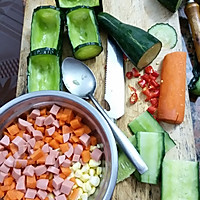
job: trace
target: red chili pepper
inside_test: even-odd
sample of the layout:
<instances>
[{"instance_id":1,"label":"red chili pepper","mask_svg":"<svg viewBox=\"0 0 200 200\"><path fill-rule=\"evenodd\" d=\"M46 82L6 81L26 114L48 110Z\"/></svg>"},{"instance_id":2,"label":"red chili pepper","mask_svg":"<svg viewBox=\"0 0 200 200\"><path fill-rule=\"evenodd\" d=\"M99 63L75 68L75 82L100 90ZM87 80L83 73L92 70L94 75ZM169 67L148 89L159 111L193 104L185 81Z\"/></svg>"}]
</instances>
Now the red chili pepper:
<instances>
[{"instance_id":1,"label":"red chili pepper","mask_svg":"<svg viewBox=\"0 0 200 200\"><path fill-rule=\"evenodd\" d=\"M133 73L131 72L127 72L126 75L127 78L130 79L133 77Z\"/></svg>"},{"instance_id":2,"label":"red chili pepper","mask_svg":"<svg viewBox=\"0 0 200 200\"><path fill-rule=\"evenodd\" d=\"M146 72L144 73L151 74L155 71L154 70L152 66L147 66L144 71Z\"/></svg>"},{"instance_id":3,"label":"red chili pepper","mask_svg":"<svg viewBox=\"0 0 200 200\"><path fill-rule=\"evenodd\" d=\"M148 84L150 80L150 79L148 74L145 74L141 76L141 79L145 80Z\"/></svg>"},{"instance_id":4,"label":"red chili pepper","mask_svg":"<svg viewBox=\"0 0 200 200\"><path fill-rule=\"evenodd\" d=\"M133 66L132 71L133 75L135 78L140 76L140 75L139 71L135 68Z\"/></svg>"},{"instance_id":5,"label":"red chili pepper","mask_svg":"<svg viewBox=\"0 0 200 200\"><path fill-rule=\"evenodd\" d=\"M156 108L152 106L151 106L149 107L148 107L147 111L153 115L156 111L158 109Z\"/></svg>"},{"instance_id":6,"label":"red chili pepper","mask_svg":"<svg viewBox=\"0 0 200 200\"><path fill-rule=\"evenodd\" d=\"M160 86L158 82L155 80L151 80L150 83L152 86L156 87L156 88Z\"/></svg>"},{"instance_id":7,"label":"red chili pepper","mask_svg":"<svg viewBox=\"0 0 200 200\"><path fill-rule=\"evenodd\" d=\"M137 96L136 89L135 88L129 85L130 86L128 86L131 91L130 102L131 104L135 104L136 103L138 99L138 94Z\"/></svg>"},{"instance_id":8,"label":"red chili pepper","mask_svg":"<svg viewBox=\"0 0 200 200\"><path fill-rule=\"evenodd\" d=\"M124 61L128 61L128 57L124 54L123 55L123 59Z\"/></svg>"},{"instance_id":9,"label":"red chili pepper","mask_svg":"<svg viewBox=\"0 0 200 200\"><path fill-rule=\"evenodd\" d=\"M159 97L160 92L159 89L156 89L152 91L149 90L149 88L145 88L142 90L143 94L147 97L145 100L146 101L148 101L152 98L157 97L155 98Z\"/></svg>"},{"instance_id":10,"label":"red chili pepper","mask_svg":"<svg viewBox=\"0 0 200 200\"><path fill-rule=\"evenodd\" d=\"M145 87L147 82L145 81L147 80L142 79L138 81L139 86L142 88L144 88Z\"/></svg>"},{"instance_id":11,"label":"red chili pepper","mask_svg":"<svg viewBox=\"0 0 200 200\"><path fill-rule=\"evenodd\" d=\"M156 80L156 76L155 78L152 74L149 74L149 79L152 80Z\"/></svg>"},{"instance_id":12,"label":"red chili pepper","mask_svg":"<svg viewBox=\"0 0 200 200\"><path fill-rule=\"evenodd\" d=\"M153 76L157 78L159 75L159 73L158 72L154 70L154 72L150 74Z\"/></svg>"},{"instance_id":13,"label":"red chili pepper","mask_svg":"<svg viewBox=\"0 0 200 200\"><path fill-rule=\"evenodd\" d=\"M158 106L158 98L154 97L156 98L152 98L149 100L152 106L157 108Z\"/></svg>"}]
</instances>

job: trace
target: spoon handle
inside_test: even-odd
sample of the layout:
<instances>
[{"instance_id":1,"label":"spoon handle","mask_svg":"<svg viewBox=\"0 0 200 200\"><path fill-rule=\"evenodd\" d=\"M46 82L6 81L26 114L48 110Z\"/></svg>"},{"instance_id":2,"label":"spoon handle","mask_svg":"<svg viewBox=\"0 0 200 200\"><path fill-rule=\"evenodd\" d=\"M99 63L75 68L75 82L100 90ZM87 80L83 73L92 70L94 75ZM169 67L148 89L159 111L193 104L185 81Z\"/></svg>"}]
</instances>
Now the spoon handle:
<instances>
[{"instance_id":1,"label":"spoon handle","mask_svg":"<svg viewBox=\"0 0 200 200\"><path fill-rule=\"evenodd\" d=\"M97 101L92 94L88 94L88 96L92 101L94 105L95 105L97 109L103 116L109 125L113 133L115 138L118 143L129 159L133 164L136 168L140 174L142 174L148 170L148 168L144 161L142 159L140 155L135 148L131 143L127 137L125 135L117 126L109 117L98 102Z\"/></svg>"}]
</instances>

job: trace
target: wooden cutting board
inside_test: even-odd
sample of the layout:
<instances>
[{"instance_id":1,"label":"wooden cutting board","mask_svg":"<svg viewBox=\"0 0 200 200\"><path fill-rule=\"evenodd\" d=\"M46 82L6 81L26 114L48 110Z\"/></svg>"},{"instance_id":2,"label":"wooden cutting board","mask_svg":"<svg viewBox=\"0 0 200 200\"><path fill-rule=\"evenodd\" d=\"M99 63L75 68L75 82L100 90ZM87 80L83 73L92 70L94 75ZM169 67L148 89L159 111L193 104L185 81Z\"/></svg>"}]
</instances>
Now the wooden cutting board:
<instances>
[{"instance_id":1,"label":"wooden cutting board","mask_svg":"<svg viewBox=\"0 0 200 200\"><path fill-rule=\"evenodd\" d=\"M166 9L156 0L103 0L103 10L111 14L123 22L139 27L145 30L147 30L154 24L158 22L163 22L168 23L174 27L178 34L178 42L175 48L170 50L163 48L152 64L152 66L160 72L161 64L162 60L166 54L175 51L182 51L182 46L181 35L180 31L178 13L172 14ZM160 123L164 128L176 142L176 146L168 152L166 156L173 159L196 160L196 156L195 147L192 124L190 109L190 105L187 88L186 90L186 106L184 122L180 125L172 125L165 123ZM27 87L26 74L27 70L27 57L29 53L30 45L30 34L32 13L33 9L40 5L55 5L54 0L27 0L25 9L24 24L21 45L21 51L19 69L17 91L17 96L27 92ZM122 200L160 200L160 185L151 185L137 182L133 175L130 178L116 185L116 188L113 195L113 199ZM126 80L125 114L117 123L121 130L130 136L131 134L127 126L129 122L135 118L140 114L147 109L148 105L144 100L144 96L140 92L140 88L136 85L137 79ZM101 37L104 50L98 57L85 62L95 74L97 81L97 88L95 96L102 106L105 106L104 97L106 54L106 42L107 36L105 32L101 31ZM135 105L130 105L129 101L130 93L128 85L134 86L138 90L139 100ZM63 52L63 58L72 55L68 40L64 39ZM125 71L129 71L134 65L128 60L125 64ZM66 31L63 37L66 38Z\"/></svg>"}]
</instances>

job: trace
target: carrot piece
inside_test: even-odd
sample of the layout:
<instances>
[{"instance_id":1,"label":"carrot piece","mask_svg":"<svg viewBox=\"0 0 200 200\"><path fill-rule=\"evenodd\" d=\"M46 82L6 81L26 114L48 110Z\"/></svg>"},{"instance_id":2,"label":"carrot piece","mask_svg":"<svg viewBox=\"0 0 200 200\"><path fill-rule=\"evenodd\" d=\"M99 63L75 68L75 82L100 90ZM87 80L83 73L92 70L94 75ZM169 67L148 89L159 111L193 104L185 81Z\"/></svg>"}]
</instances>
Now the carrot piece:
<instances>
[{"instance_id":1,"label":"carrot piece","mask_svg":"<svg viewBox=\"0 0 200 200\"><path fill-rule=\"evenodd\" d=\"M37 149L30 157L32 160L36 161L40 158L44 156L44 154L42 150L41 149Z\"/></svg>"},{"instance_id":2,"label":"carrot piece","mask_svg":"<svg viewBox=\"0 0 200 200\"><path fill-rule=\"evenodd\" d=\"M63 125L62 128L62 133L64 134L69 133L73 132L72 131L71 127L67 126L68 125Z\"/></svg>"},{"instance_id":3,"label":"carrot piece","mask_svg":"<svg viewBox=\"0 0 200 200\"><path fill-rule=\"evenodd\" d=\"M74 149L77 145L77 143L73 143L73 147Z\"/></svg>"},{"instance_id":4,"label":"carrot piece","mask_svg":"<svg viewBox=\"0 0 200 200\"><path fill-rule=\"evenodd\" d=\"M43 116L47 114L47 110L48 109L44 108L40 110L40 115Z\"/></svg>"},{"instance_id":5,"label":"carrot piece","mask_svg":"<svg viewBox=\"0 0 200 200\"><path fill-rule=\"evenodd\" d=\"M44 154L43 156L38 159L37 160L37 164L45 164L46 158L48 154Z\"/></svg>"},{"instance_id":6,"label":"carrot piece","mask_svg":"<svg viewBox=\"0 0 200 200\"><path fill-rule=\"evenodd\" d=\"M92 146L96 146L97 144L97 138L94 136L90 136L90 143Z\"/></svg>"},{"instance_id":7,"label":"carrot piece","mask_svg":"<svg viewBox=\"0 0 200 200\"><path fill-rule=\"evenodd\" d=\"M55 136L56 138L59 134L56 130L51 137L55 139Z\"/></svg>"},{"instance_id":8,"label":"carrot piece","mask_svg":"<svg viewBox=\"0 0 200 200\"><path fill-rule=\"evenodd\" d=\"M58 135L54 138L57 142L62 143L63 143L63 136L59 134L60 135Z\"/></svg>"},{"instance_id":9,"label":"carrot piece","mask_svg":"<svg viewBox=\"0 0 200 200\"><path fill-rule=\"evenodd\" d=\"M82 136L85 132L85 131L84 127L80 127L82 128L79 128L75 130L74 131L75 135L78 136Z\"/></svg>"},{"instance_id":10,"label":"carrot piece","mask_svg":"<svg viewBox=\"0 0 200 200\"><path fill-rule=\"evenodd\" d=\"M49 175L47 174L43 174L39 176L39 179L48 179Z\"/></svg>"},{"instance_id":11,"label":"carrot piece","mask_svg":"<svg viewBox=\"0 0 200 200\"><path fill-rule=\"evenodd\" d=\"M6 156L5 158L9 158L7 157L12 156L12 152L9 152Z\"/></svg>"},{"instance_id":12,"label":"carrot piece","mask_svg":"<svg viewBox=\"0 0 200 200\"><path fill-rule=\"evenodd\" d=\"M20 130L19 133L18 132L16 136L18 136L22 138L23 138L23 134L26 132L24 130Z\"/></svg>"},{"instance_id":13,"label":"carrot piece","mask_svg":"<svg viewBox=\"0 0 200 200\"><path fill-rule=\"evenodd\" d=\"M76 178L75 177L71 177L70 180L70 181L74 182L75 185L76 183Z\"/></svg>"},{"instance_id":14,"label":"carrot piece","mask_svg":"<svg viewBox=\"0 0 200 200\"><path fill-rule=\"evenodd\" d=\"M21 163L17 161L16 164L15 168L19 169L23 166L22 165Z\"/></svg>"},{"instance_id":15,"label":"carrot piece","mask_svg":"<svg viewBox=\"0 0 200 200\"><path fill-rule=\"evenodd\" d=\"M185 103L185 99L186 79L186 53L184 52L174 52L166 55L164 58L162 65L161 77L160 92L157 114L158 121L159 120L164 121L168 123L177 124L178 124L182 123L184 119Z\"/></svg>"},{"instance_id":16,"label":"carrot piece","mask_svg":"<svg viewBox=\"0 0 200 200\"><path fill-rule=\"evenodd\" d=\"M34 150L36 150L40 148L42 148L43 144L44 146L44 141L40 141L40 140L36 142L34 148Z\"/></svg>"},{"instance_id":17,"label":"carrot piece","mask_svg":"<svg viewBox=\"0 0 200 200\"><path fill-rule=\"evenodd\" d=\"M51 137L44 137L44 139L43 139L45 143L49 143L52 139Z\"/></svg>"},{"instance_id":18,"label":"carrot piece","mask_svg":"<svg viewBox=\"0 0 200 200\"><path fill-rule=\"evenodd\" d=\"M34 200L40 200L37 196Z\"/></svg>"},{"instance_id":19,"label":"carrot piece","mask_svg":"<svg viewBox=\"0 0 200 200\"><path fill-rule=\"evenodd\" d=\"M8 197L7 193L4 197L4 200L12 200ZM12 199L15 200L17 199Z\"/></svg>"},{"instance_id":20,"label":"carrot piece","mask_svg":"<svg viewBox=\"0 0 200 200\"><path fill-rule=\"evenodd\" d=\"M66 121L68 123L70 123L71 120L74 119L74 114L72 110L67 108L64 108L63 113L64 114L68 115L67 116L67 119L63 120Z\"/></svg>"},{"instance_id":21,"label":"carrot piece","mask_svg":"<svg viewBox=\"0 0 200 200\"><path fill-rule=\"evenodd\" d=\"M33 176L26 176L26 187L28 188L35 189L36 187L36 179L35 175Z\"/></svg>"},{"instance_id":22,"label":"carrot piece","mask_svg":"<svg viewBox=\"0 0 200 200\"><path fill-rule=\"evenodd\" d=\"M0 190L4 192L10 190L10 186L8 185L2 185L4 186L0 186Z\"/></svg>"},{"instance_id":23,"label":"carrot piece","mask_svg":"<svg viewBox=\"0 0 200 200\"><path fill-rule=\"evenodd\" d=\"M91 131L90 127L85 124L83 124L83 128L86 130L84 132L87 134L91 133Z\"/></svg>"},{"instance_id":24,"label":"carrot piece","mask_svg":"<svg viewBox=\"0 0 200 200\"><path fill-rule=\"evenodd\" d=\"M6 193L0 190L0 198L3 198L5 194Z\"/></svg>"},{"instance_id":25,"label":"carrot piece","mask_svg":"<svg viewBox=\"0 0 200 200\"><path fill-rule=\"evenodd\" d=\"M67 176L63 173L60 173L59 176L64 179L66 179Z\"/></svg>"},{"instance_id":26,"label":"carrot piece","mask_svg":"<svg viewBox=\"0 0 200 200\"><path fill-rule=\"evenodd\" d=\"M77 118L81 123L82 117L78 115L77 115L74 117Z\"/></svg>"},{"instance_id":27,"label":"carrot piece","mask_svg":"<svg viewBox=\"0 0 200 200\"><path fill-rule=\"evenodd\" d=\"M44 135L45 129L45 128L41 126L42 127L37 126L36 129L37 130L41 131Z\"/></svg>"},{"instance_id":28,"label":"carrot piece","mask_svg":"<svg viewBox=\"0 0 200 200\"><path fill-rule=\"evenodd\" d=\"M19 129L17 125L18 124L15 124L10 126L7 128L7 132L8 131L10 135L17 135L15 134L19 133Z\"/></svg>"},{"instance_id":29,"label":"carrot piece","mask_svg":"<svg viewBox=\"0 0 200 200\"><path fill-rule=\"evenodd\" d=\"M75 190L74 188L72 192L69 196L68 199L71 200L77 200L79 193L79 188L75 188Z\"/></svg>"},{"instance_id":30,"label":"carrot piece","mask_svg":"<svg viewBox=\"0 0 200 200\"><path fill-rule=\"evenodd\" d=\"M69 150L69 146L68 143L63 143L65 144L61 144L59 145L60 149L62 152L63 153L67 152Z\"/></svg>"},{"instance_id":31,"label":"carrot piece","mask_svg":"<svg viewBox=\"0 0 200 200\"><path fill-rule=\"evenodd\" d=\"M35 123L35 120L29 117L31 116L28 115L26 120L30 123L33 124Z\"/></svg>"},{"instance_id":32,"label":"carrot piece","mask_svg":"<svg viewBox=\"0 0 200 200\"><path fill-rule=\"evenodd\" d=\"M35 163L35 161L31 159L28 159L30 160L26 160L28 161L27 164L28 165L34 165Z\"/></svg>"},{"instance_id":33,"label":"carrot piece","mask_svg":"<svg viewBox=\"0 0 200 200\"><path fill-rule=\"evenodd\" d=\"M91 158L90 155L90 151L88 150L83 150L81 154L83 162L85 163L89 162L90 158Z\"/></svg>"},{"instance_id":34,"label":"carrot piece","mask_svg":"<svg viewBox=\"0 0 200 200\"><path fill-rule=\"evenodd\" d=\"M14 180L10 186L10 190L12 190L16 188L16 184Z\"/></svg>"},{"instance_id":35,"label":"carrot piece","mask_svg":"<svg viewBox=\"0 0 200 200\"><path fill-rule=\"evenodd\" d=\"M82 123L80 122L78 118L76 118L72 120L71 119L70 124L71 126L74 130L82 127Z\"/></svg>"},{"instance_id":36,"label":"carrot piece","mask_svg":"<svg viewBox=\"0 0 200 200\"><path fill-rule=\"evenodd\" d=\"M59 148L59 143L54 139L52 139L49 143L50 146L55 149Z\"/></svg>"},{"instance_id":37,"label":"carrot piece","mask_svg":"<svg viewBox=\"0 0 200 200\"><path fill-rule=\"evenodd\" d=\"M80 141L78 137L74 135L75 136L71 136L72 141L76 143L78 143Z\"/></svg>"},{"instance_id":38,"label":"carrot piece","mask_svg":"<svg viewBox=\"0 0 200 200\"><path fill-rule=\"evenodd\" d=\"M71 169L68 167L60 167L60 168L62 172L65 176L69 176L71 173Z\"/></svg>"},{"instance_id":39,"label":"carrot piece","mask_svg":"<svg viewBox=\"0 0 200 200\"><path fill-rule=\"evenodd\" d=\"M59 126L61 126L65 125L65 121L63 120L59 120Z\"/></svg>"},{"instance_id":40,"label":"carrot piece","mask_svg":"<svg viewBox=\"0 0 200 200\"><path fill-rule=\"evenodd\" d=\"M4 179L4 185L6 186L10 186L14 180L15 179L11 176L10 176Z\"/></svg>"}]
</instances>

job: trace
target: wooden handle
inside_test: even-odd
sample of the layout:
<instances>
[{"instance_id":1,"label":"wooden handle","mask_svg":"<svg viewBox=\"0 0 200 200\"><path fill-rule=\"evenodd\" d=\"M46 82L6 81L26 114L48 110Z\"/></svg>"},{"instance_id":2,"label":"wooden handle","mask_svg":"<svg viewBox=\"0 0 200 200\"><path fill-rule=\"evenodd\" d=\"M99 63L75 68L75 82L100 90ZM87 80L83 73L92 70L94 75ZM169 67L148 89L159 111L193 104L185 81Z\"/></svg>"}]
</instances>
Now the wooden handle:
<instances>
[{"instance_id":1,"label":"wooden handle","mask_svg":"<svg viewBox=\"0 0 200 200\"><path fill-rule=\"evenodd\" d=\"M200 62L200 20L199 5L197 3L193 2L192 3L188 3L185 8L185 14L186 14L191 28L193 40L195 48L195 49L197 56L198 62Z\"/></svg>"}]
</instances>

